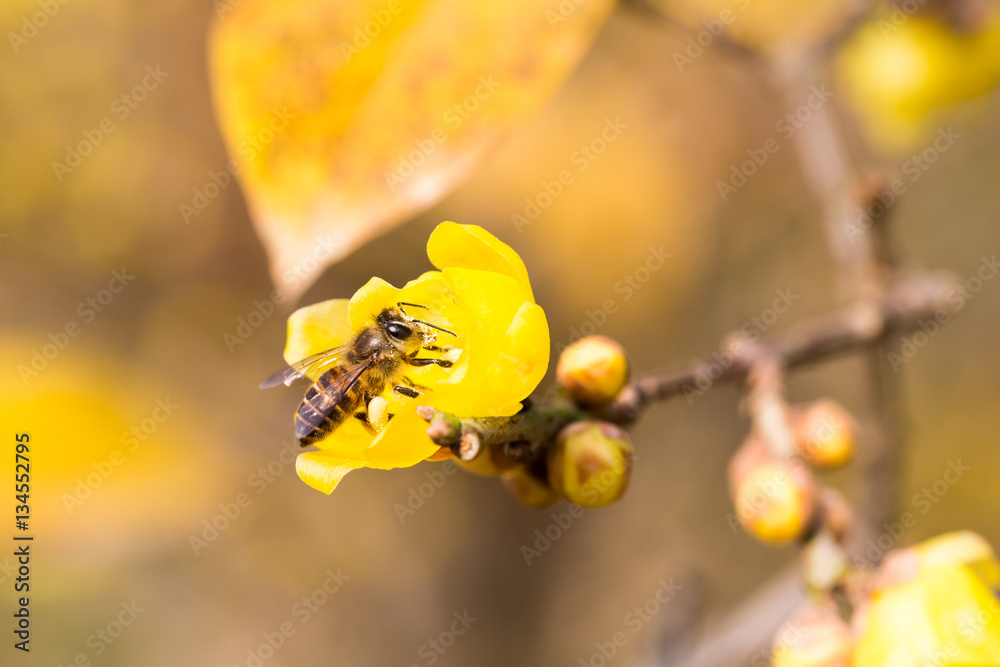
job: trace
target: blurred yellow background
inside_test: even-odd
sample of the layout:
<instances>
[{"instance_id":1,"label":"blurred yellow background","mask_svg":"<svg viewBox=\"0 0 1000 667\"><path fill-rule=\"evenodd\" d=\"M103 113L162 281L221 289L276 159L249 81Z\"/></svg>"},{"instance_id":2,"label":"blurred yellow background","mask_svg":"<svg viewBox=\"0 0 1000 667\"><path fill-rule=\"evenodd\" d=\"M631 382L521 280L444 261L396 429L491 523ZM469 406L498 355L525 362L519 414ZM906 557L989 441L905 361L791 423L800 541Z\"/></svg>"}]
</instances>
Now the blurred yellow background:
<instances>
[{"instance_id":1,"label":"blurred yellow background","mask_svg":"<svg viewBox=\"0 0 1000 667\"><path fill-rule=\"evenodd\" d=\"M671 579L703 582L706 618L716 617L793 559L793 550L764 547L729 524L724 465L746 430L733 386L652 409L633 431L638 458L631 489L618 505L589 511L556 532L567 504L536 513L508 498L498 482L430 463L404 470L354 473L328 498L298 481L292 462L291 417L300 393L256 388L280 364L289 302L272 309L267 262L237 183L229 182L188 222L181 211L229 160L213 115L206 71L206 33L213 5L177 0L154 3L96 0L88 3L6 2L0 10L1 32L18 34L42 5L57 7L32 37L0 47L0 303L0 411L5 545L13 534L13 436L29 432L32 446L32 650L28 656L0 646L0 664L23 665L137 665L298 665L577 665L624 625L623 618ZM801 297L773 329L832 308L834 279L817 206L808 195L788 141L735 193L722 202L717 184L770 137L787 110L759 71L716 43L680 72L674 57L699 30L619 6L566 86L454 192L413 220L370 242L324 273L297 305L350 295L374 274L398 285L429 268L423 248L430 230L441 220L483 225L522 255L549 322L555 350L592 328L623 343L640 373L713 352L723 334L760 315L786 289ZM1000 362L996 347L1000 281L988 282L898 374L907 444L899 509L917 512L918 522L899 542L909 544L947 529L972 528L1000 546L997 492ZM894 209L896 234L907 266L949 269L967 279L1000 250L999 99L992 90L936 119L959 137L906 187ZM847 357L791 376L790 399L800 401L829 395L856 409L863 384L860 361ZM646 623L613 660L627 665L654 649L665 615ZM565 168L574 181L527 226L514 221ZM971 469L924 511L914 498L959 460ZM622 130L583 170L573 156L611 121ZM13 609L13 556L0 548L1 608ZM878 160L898 171L934 142L934 135ZM621 286L656 251L670 259L636 288ZM521 550L548 529L560 537L528 564ZM855 115L831 75L832 103ZM828 476L832 484L850 489L850 469ZM93 145L88 155L70 156L81 142Z\"/></svg>"}]
</instances>

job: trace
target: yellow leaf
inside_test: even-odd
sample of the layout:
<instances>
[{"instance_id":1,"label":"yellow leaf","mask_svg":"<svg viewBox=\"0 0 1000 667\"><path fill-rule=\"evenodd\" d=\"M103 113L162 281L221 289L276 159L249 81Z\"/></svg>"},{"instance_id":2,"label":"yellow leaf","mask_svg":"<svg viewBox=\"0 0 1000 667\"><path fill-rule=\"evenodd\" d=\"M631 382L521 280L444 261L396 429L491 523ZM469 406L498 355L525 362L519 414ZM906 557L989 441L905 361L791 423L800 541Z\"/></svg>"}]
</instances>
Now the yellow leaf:
<instances>
[{"instance_id":1,"label":"yellow leaf","mask_svg":"<svg viewBox=\"0 0 1000 667\"><path fill-rule=\"evenodd\" d=\"M293 299L303 292L326 266L349 253L355 247L436 202L470 173L471 169L513 126L539 109L579 60L614 3L610 0L576 0L572 2L407 0L303 1L291 4L260 0L223 6L211 32L209 55L215 106L232 160L228 167L239 174L256 228L269 253L274 282Z\"/></svg>"}]
</instances>

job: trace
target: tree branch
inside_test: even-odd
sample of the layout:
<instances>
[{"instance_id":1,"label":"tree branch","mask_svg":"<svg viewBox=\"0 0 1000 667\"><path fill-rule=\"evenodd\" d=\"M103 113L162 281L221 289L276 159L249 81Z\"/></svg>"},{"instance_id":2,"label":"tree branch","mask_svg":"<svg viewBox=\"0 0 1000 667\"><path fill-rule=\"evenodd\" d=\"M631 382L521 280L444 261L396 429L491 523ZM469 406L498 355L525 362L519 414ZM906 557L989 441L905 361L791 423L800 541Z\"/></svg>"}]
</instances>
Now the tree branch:
<instances>
[{"instance_id":1,"label":"tree branch","mask_svg":"<svg viewBox=\"0 0 1000 667\"><path fill-rule=\"evenodd\" d=\"M574 421L597 418L623 425L631 424L652 404L686 392L690 397L704 392L716 385L743 380L757 361L763 358L775 359L789 369L868 347L890 333L907 331L942 310L949 312L954 308L947 300L957 283L949 273L924 273L900 278L893 283L878 302L863 301L842 308L827 316L803 321L796 326L767 339L753 343L737 336L730 336L722 352L658 373L651 374L628 385L611 406L589 414L561 397L549 403L531 404L515 416L462 419L425 407L420 413L431 425L428 430L433 441L441 446L457 448L464 433L475 432L483 446L504 446L506 454L515 461L531 460L543 451L563 427Z\"/></svg>"}]
</instances>

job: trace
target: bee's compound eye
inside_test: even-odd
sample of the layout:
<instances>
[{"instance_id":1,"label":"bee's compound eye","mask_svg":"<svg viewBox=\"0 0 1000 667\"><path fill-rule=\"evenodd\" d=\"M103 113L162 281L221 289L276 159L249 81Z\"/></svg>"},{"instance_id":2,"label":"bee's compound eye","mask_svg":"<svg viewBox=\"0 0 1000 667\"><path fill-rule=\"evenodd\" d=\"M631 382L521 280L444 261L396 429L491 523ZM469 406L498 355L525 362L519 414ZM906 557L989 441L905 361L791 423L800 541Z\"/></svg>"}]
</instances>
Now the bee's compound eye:
<instances>
[{"instance_id":1,"label":"bee's compound eye","mask_svg":"<svg viewBox=\"0 0 1000 667\"><path fill-rule=\"evenodd\" d=\"M412 330L406 325L395 322L391 322L386 325L386 331L391 337L401 341L408 339L412 334Z\"/></svg>"}]
</instances>

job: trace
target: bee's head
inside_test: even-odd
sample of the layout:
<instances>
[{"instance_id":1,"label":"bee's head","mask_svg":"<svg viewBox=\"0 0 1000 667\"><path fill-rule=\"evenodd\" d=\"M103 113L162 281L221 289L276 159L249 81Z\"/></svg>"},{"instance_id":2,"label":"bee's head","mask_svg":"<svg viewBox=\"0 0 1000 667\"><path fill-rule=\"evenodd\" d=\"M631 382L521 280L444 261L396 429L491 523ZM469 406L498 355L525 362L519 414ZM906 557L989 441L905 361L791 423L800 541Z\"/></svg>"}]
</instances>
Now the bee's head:
<instances>
[{"instance_id":1,"label":"bee's head","mask_svg":"<svg viewBox=\"0 0 1000 667\"><path fill-rule=\"evenodd\" d=\"M398 310L386 308L377 316L377 321L391 345L407 354L409 354L434 341L436 337L431 329L406 317Z\"/></svg>"}]
</instances>

